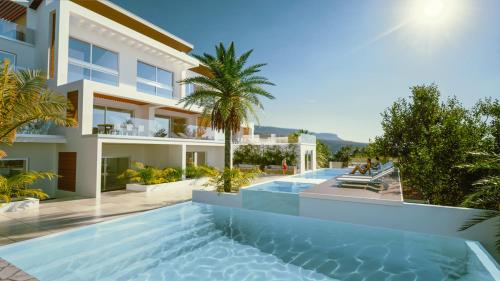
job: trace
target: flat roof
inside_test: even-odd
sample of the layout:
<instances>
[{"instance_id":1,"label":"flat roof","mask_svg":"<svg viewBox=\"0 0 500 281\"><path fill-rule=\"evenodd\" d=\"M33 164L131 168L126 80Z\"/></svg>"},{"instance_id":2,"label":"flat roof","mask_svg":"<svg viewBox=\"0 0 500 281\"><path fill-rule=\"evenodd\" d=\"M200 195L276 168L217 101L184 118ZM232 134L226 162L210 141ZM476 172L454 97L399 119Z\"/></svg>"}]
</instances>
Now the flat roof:
<instances>
[{"instance_id":1,"label":"flat roof","mask_svg":"<svg viewBox=\"0 0 500 281\"><path fill-rule=\"evenodd\" d=\"M121 7L106 0L70 0L73 2L83 7L99 14L153 39L158 41L179 51L186 53L190 52L193 48L193 45L182 39L176 36L138 16L122 8ZM33 0L30 5L30 8L37 9L40 4L43 0Z\"/></svg>"}]
</instances>

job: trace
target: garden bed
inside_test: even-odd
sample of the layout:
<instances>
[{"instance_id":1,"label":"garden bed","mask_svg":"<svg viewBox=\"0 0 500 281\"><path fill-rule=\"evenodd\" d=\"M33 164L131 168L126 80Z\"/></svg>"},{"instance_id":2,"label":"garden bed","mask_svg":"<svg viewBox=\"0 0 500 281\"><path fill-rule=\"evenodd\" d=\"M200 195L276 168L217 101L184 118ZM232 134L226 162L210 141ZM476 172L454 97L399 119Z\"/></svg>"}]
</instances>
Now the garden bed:
<instances>
[{"instance_id":1,"label":"garden bed","mask_svg":"<svg viewBox=\"0 0 500 281\"><path fill-rule=\"evenodd\" d=\"M165 183L151 185L147 185L135 183L131 183L126 185L126 190L131 191L148 192L159 191L169 189L167 190L178 189L189 188L195 186L202 186L209 181L207 177L202 177L204 178L190 179L180 181Z\"/></svg>"},{"instance_id":2,"label":"garden bed","mask_svg":"<svg viewBox=\"0 0 500 281\"><path fill-rule=\"evenodd\" d=\"M39 207L39 199L33 198L25 198L5 203L1 203L0 206L0 213L11 212L18 212L27 210L31 210L38 209Z\"/></svg>"}]
</instances>

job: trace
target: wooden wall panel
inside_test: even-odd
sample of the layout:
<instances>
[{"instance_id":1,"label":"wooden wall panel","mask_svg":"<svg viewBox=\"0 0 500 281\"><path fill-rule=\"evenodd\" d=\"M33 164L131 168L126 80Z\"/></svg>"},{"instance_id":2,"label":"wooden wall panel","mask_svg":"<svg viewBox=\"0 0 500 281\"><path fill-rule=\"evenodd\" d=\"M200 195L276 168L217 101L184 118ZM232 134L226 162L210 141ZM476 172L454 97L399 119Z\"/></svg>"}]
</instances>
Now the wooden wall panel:
<instances>
[{"instance_id":1,"label":"wooden wall panel","mask_svg":"<svg viewBox=\"0 0 500 281\"><path fill-rule=\"evenodd\" d=\"M76 168L77 152L59 152L58 167L58 175L60 176L58 179L58 189L61 190L75 192L76 190Z\"/></svg>"}]
</instances>

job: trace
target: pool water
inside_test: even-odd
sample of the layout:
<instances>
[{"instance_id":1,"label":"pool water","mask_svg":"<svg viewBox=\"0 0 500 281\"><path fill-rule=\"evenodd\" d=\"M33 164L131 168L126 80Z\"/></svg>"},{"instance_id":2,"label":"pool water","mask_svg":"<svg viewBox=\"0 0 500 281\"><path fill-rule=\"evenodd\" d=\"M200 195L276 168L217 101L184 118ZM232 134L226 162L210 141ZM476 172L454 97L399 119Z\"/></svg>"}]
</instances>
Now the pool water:
<instances>
[{"instance_id":1,"label":"pool water","mask_svg":"<svg viewBox=\"0 0 500 281\"><path fill-rule=\"evenodd\" d=\"M313 186L313 184L305 183L292 182L278 181L273 181L271 182L255 185L245 189L243 190L261 191L278 192L289 193L293 193L297 194Z\"/></svg>"},{"instance_id":2,"label":"pool water","mask_svg":"<svg viewBox=\"0 0 500 281\"><path fill-rule=\"evenodd\" d=\"M392 280L474 280L489 281L493 279L466 244L465 240L312 219L188 202L104 223L96 224L60 234L35 239L0 247L0 256L43 281L72 280L263 280L269 281L282 280Z\"/></svg>"},{"instance_id":3,"label":"pool water","mask_svg":"<svg viewBox=\"0 0 500 281\"><path fill-rule=\"evenodd\" d=\"M338 168L340 169L320 169L308 172L294 176L293 178L317 179L328 180L344 174L350 171L350 169L342 169Z\"/></svg>"},{"instance_id":4,"label":"pool water","mask_svg":"<svg viewBox=\"0 0 500 281\"><path fill-rule=\"evenodd\" d=\"M300 202L299 193L314 186L314 184L305 183L289 182L273 181L266 183L260 184L247 188L241 190L242 196L242 207L246 209L270 212L299 216L299 204Z\"/></svg>"}]
</instances>

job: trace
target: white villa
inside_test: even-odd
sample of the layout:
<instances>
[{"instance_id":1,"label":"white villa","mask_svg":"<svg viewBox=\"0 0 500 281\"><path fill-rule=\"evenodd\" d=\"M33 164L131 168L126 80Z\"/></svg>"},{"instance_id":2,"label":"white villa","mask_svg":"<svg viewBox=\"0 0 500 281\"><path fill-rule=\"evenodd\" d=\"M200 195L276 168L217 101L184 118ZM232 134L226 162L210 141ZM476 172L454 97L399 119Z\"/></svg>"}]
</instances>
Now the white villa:
<instances>
[{"instance_id":1,"label":"white villa","mask_svg":"<svg viewBox=\"0 0 500 281\"><path fill-rule=\"evenodd\" d=\"M99 198L101 192L126 188L115 178L135 160L156 167L185 167L189 165L207 164L219 168L223 167L224 152L223 134L207 128L198 108L185 109L178 101L193 91L193 85L181 85L176 82L191 75L206 75L208 70L189 54L193 45L131 13L105 0L88 1L84 0L33 0L28 2L0 1L0 61L8 59L15 68L40 69L47 73L48 87L67 97L75 109L67 113L78 121L77 127L66 128L38 122L20 129L14 146L3 147L9 156L0 160L0 174L7 174L13 170L53 171L61 176L56 180L44 183L43 189L52 197L79 195ZM299 137L299 170L315 169L316 157L314 136ZM253 135L253 125L244 126L240 135L235 138L245 143L268 144L283 144L283 140L273 138L265 140Z\"/></svg>"}]
</instances>

